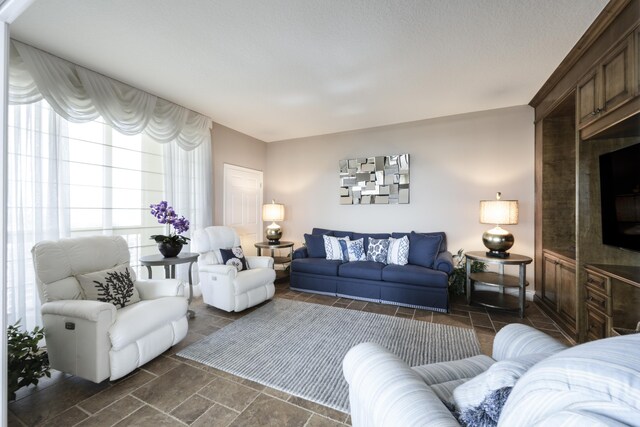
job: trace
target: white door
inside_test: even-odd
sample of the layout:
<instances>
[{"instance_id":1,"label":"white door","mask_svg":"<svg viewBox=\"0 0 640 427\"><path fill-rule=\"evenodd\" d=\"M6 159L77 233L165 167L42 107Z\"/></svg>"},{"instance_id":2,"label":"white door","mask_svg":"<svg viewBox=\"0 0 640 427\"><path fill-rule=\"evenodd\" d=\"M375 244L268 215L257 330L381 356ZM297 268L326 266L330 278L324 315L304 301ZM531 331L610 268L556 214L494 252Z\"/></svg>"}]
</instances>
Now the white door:
<instances>
[{"instance_id":1,"label":"white door","mask_svg":"<svg viewBox=\"0 0 640 427\"><path fill-rule=\"evenodd\" d=\"M263 197L263 172L255 170L232 165L224 164L224 200L223 221L224 225L233 227L240 236L241 244L244 252L249 255L256 255L255 243L263 240L261 213Z\"/></svg>"}]
</instances>

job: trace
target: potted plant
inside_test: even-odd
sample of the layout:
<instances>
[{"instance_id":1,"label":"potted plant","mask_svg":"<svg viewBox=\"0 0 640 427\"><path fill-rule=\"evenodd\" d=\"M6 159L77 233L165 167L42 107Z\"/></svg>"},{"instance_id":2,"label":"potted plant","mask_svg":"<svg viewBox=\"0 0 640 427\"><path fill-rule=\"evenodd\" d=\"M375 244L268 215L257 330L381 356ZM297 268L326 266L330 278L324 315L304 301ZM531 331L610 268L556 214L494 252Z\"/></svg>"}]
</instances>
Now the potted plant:
<instances>
[{"instance_id":1,"label":"potted plant","mask_svg":"<svg viewBox=\"0 0 640 427\"><path fill-rule=\"evenodd\" d=\"M19 326L19 321L12 325L7 328L8 353L8 397L10 401L16 399L16 391L25 386L33 384L37 385L42 376L50 377L50 370L47 352L42 348L38 347L38 343L44 338L44 329L39 327L35 327L32 332L22 331Z\"/></svg>"},{"instance_id":2,"label":"potted plant","mask_svg":"<svg viewBox=\"0 0 640 427\"><path fill-rule=\"evenodd\" d=\"M165 258L176 257L182 249L183 245L187 244L190 239L180 234L189 230L190 222L183 216L179 218L173 207L169 206L167 201L162 201L157 204L150 204L150 213L157 219L159 224L166 224L167 228L167 235L153 235L149 237L158 243L158 249ZM172 226L175 231L173 234L171 231Z\"/></svg>"},{"instance_id":3,"label":"potted plant","mask_svg":"<svg viewBox=\"0 0 640 427\"><path fill-rule=\"evenodd\" d=\"M464 295L466 292L466 281L467 277L466 266L466 259L463 249L459 249L457 253L454 257L455 263L453 271L449 277L449 292L453 295ZM473 273L486 271L487 267L485 263L480 261L472 261L471 266L471 272Z\"/></svg>"}]
</instances>

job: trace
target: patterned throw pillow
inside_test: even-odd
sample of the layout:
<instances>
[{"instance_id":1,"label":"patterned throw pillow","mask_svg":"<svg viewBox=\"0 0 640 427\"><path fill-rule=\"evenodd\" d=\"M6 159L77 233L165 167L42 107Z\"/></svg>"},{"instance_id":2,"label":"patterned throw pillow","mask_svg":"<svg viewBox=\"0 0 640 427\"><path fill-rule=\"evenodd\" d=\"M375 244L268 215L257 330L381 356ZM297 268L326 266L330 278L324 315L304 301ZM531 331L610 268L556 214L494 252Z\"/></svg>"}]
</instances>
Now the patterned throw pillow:
<instances>
[{"instance_id":1,"label":"patterned throw pillow","mask_svg":"<svg viewBox=\"0 0 640 427\"><path fill-rule=\"evenodd\" d=\"M244 255L241 247L234 247L230 249L220 249L220 254L222 259L222 263L226 265L230 265L235 267L238 271L249 270L248 264Z\"/></svg>"},{"instance_id":2,"label":"patterned throw pillow","mask_svg":"<svg viewBox=\"0 0 640 427\"><path fill-rule=\"evenodd\" d=\"M364 240L362 238L355 240L351 241L345 240L339 240L343 253L343 261L345 252L346 254L346 261L366 261L366 254L364 248Z\"/></svg>"},{"instance_id":3,"label":"patterned throw pillow","mask_svg":"<svg viewBox=\"0 0 640 427\"><path fill-rule=\"evenodd\" d=\"M338 260L345 261L349 258L347 253L346 257L339 242L341 240L350 241L349 237L343 237L337 238L333 236L329 236L323 235L326 257L327 260Z\"/></svg>"},{"instance_id":4,"label":"patterned throw pillow","mask_svg":"<svg viewBox=\"0 0 640 427\"><path fill-rule=\"evenodd\" d=\"M118 309L140 301L140 297L138 291L135 287L136 277L135 272L130 268L126 266L120 266L115 268L76 276L86 299L110 303L116 306Z\"/></svg>"},{"instance_id":5,"label":"patterned throw pillow","mask_svg":"<svg viewBox=\"0 0 640 427\"><path fill-rule=\"evenodd\" d=\"M407 236L397 239L393 238L389 238L389 245L387 257L387 264L404 265L408 264L409 246L409 240Z\"/></svg>"},{"instance_id":6,"label":"patterned throw pillow","mask_svg":"<svg viewBox=\"0 0 640 427\"><path fill-rule=\"evenodd\" d=\"M367 260L369 261L380 262L386 264L387 260L389 244L389 239L378 239L370 237L367 250Z\"/></svg>"}]
</instances>

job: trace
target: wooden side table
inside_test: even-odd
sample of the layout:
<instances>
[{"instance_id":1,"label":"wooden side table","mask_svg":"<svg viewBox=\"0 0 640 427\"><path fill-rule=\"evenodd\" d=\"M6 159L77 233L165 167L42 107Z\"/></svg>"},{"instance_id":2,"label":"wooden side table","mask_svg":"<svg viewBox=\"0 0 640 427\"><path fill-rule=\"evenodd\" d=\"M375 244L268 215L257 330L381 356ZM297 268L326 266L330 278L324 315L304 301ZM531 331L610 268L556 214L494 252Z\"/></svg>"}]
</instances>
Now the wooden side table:
<instances>
[{"instance_id":1,"label":"wooden side table","mask_svg":"<svg viewBox=\"0 0 640 427\"><path fill-rule=\"evenodd\" d=\"M526 286L528 286L526 279L526 265L532 263L532 258L526 256L510 253L509 258L497 258L487 256L485 252L477 251L473 251L465 254L466 258L466 271L467 275L466 290L468 304L475 304L490 308L519 312L520 318L524 318L526 295ZM489 272L471 273L471 262L478 261L491 264L498 264L499 272ZM519 293L516 305L509 301L509 296L504 293L504 288L519 288ZM474 283L481 283L486 285L498 287L498 292L484 291L479 291L474 289ZM509 265L519 266L519 272L518 276L508 275L504 273L504 267Z\"/></svg>"},{"instance_id":2,"label":"wooden side table","mask_svg":"<svg viewBox=\"0 0 640 427\"><path fill-rule=\"evenodd\" d=\"M163 255L159 254L145 256L140 258L139 261L142 265L147 267L149 279L152 279L152 266L163 266L165 271L165 278L175 279L175 266L179 264L189 263L188 271L189 291L188 304L191 304L193 296L192 271L192 266L197 260L200 254L187 252L188 253L181 253L175 257L165 258ZM195 318L195 312L189 309L188 312L189 318Z\"/></svg>"},{"instance_id":3,"label":"wooden side table","mask_svg":"<svg viewBox=\"0 0 640 427\"><path fill-rule=\"evenodd\" d=\"M270 255L274 260L274 264L286 264L292 261L294 242L286 241L281 241L276 244L269 243L268 241L262 241L264 242L259 242L254 245L257 249L258 256L262 256L262 249L270 249ZM275 249L284 249L289 247L289 256L285 257L275 257L274 254ZM281 279L289 275L285 273L277 279Z\"/></svg>"}]
</instances>

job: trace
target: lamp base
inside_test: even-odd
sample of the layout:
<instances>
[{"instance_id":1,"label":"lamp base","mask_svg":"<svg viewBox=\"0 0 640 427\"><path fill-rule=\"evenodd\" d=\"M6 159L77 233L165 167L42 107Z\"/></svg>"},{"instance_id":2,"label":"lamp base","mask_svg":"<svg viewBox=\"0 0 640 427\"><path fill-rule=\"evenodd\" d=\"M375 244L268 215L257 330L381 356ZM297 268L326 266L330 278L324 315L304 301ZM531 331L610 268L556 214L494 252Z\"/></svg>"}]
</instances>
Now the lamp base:
<instances>
[{"instance_id":1,"label":"lamp base","mask_svg":"<svg viewBox=\"0 0 640 427\"><path fill-rule=\"evenodd\" d=\"M266 228L266 237L268 241L269 244L279 244L280 240L282 236L282 230L280 226L274 223L273 223Z\"/></svg>"},{"instance_id":2,"label":"lamp base","mask_svg":"<svg viewBox=\"0 0 640 427\"><path fill-rule=\"evenodd\" d=\"M508 258L511 255L507 252L493 251L487 251L486 254L487 257L499 258L504 259Z\"/></svg>"},{"instance_id":3,"label":"lamp base","mask_svg":"<svg viewBox=\"0 0 640 427\"><path fill-rule=\"evenodd\" d=\"M509 232L497 225L496 227L485 232L482 237L483 243L488 250L485 256L504 259L509 257L509 253L507 251L514 245L514 236Z\"/></svg>"}]
</instances>

